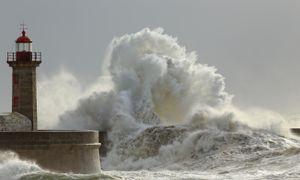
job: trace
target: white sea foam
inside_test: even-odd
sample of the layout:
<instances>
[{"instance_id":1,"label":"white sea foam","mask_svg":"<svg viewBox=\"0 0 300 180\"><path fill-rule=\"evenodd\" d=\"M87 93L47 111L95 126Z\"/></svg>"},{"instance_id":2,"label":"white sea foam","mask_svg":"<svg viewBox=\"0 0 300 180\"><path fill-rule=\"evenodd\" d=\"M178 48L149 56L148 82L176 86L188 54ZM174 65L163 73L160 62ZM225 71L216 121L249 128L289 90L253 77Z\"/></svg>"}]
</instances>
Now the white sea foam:
<instances>
[{"instance_id":1,"label":"white sea foam","mask_svg":"<svg viewBox=\"0 0 300 180\"><path fill-rule=\"evenodd\" d=\"M7 180L12 180L17 179L26 174L36 172L41 171L41 168L33 162L22 160L20 160L16 154L12 152L5 151L1 151L0 154L0 179Z\"/></svg>"},{"instance_id":2,"label":"white sea foam","mask_svg":"<svg viewBox=\"0 0 300 180\"><path fill-rule=\"evenodd\" d=\"M39 84L39 112L42 128L81 129L95 129L109 132L108 137L111 142L107 156L102 159L102 167L107 170L140 170L145 169L153 171L164 170L175 170L182 173L200 170L203 174L194 177L199 177L206 173L215 174L212 178L241 177L267 177L273 173L281 175L291 169L290 165L295 166L289 173L294 177L299 169L299 142L289 139L290 135L285 119L278 113L258 108L243 110L234 106L231 101L233 96L225 91L224 77L217 72L216 68L201 63L195 52L188 52L185 47L181 46L176 38L168 35L160 28L152 30L146 28L138 32L114 38L109 46L103 65L108 78L102 83L98 81L90 87L83 88L75 77L64 71L56 77L45 79ZM273 163L279 159L287 159L288 164L264 167L267 163ZM256 166L266 171L251 175L257 170ZM170 177L177 177L176 172L172 171ZM119 174L113 171L112 174Z\"/></svg>"}]
</instances>

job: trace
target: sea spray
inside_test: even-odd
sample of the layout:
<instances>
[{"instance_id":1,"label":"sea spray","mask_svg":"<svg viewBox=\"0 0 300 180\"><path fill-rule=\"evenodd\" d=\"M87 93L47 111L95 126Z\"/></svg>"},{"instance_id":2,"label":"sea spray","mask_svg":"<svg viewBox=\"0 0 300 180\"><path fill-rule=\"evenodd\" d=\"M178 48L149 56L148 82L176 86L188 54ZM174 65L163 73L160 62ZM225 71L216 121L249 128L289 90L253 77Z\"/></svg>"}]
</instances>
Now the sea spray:
<instances>
[{"instance_id":1,"label":"sea spray","mask_svg":"<svg viewBox=\"0 0 300 180\"><path fill-rule=\"evenodd\" d=\"M89 98L81 99L77 109L69 112L61 116L59 127L73 127L78 125L79 130L86 123L84 117L77 118L79 114L78 111L83 113L85 106L80 105L88 102L93 104L99 108L94 111L90 108L86 108L88 116L94 113L94 121L101 123L102 120L113 123L122 123L119 121L128 121L131 125L136 123L140 125L164 123L168 124L188 122L188 117L197 110L210 108L221 109L231 102L231 96L224 91L225 87L224 79L221 75L217 73L215 68L200 64L194 52L187 53L185 48L179 45L176 38L164 34L161 28L152 30L146 28L138 33L115 38L109 46L108 54L106 59L111 77L113 86L110 92L99 93L95 93ZM111 109L102 113L103 103ZM70 122L66 116L71 116L74 114L73 120ZM95 129L94 125L85 128ZM104 96L111 96L105 99ZM122 115L122 120L118 120Z\"/></svg>"},{"instance_id":2,"label":"sea spray","mask_svg":"<svg viewBox=\"0 0 300 180\"><path fill-rule=\"evenodd\" d=\"M18 180L16 179L25 180L37 180L44 179L67 180L74 179L79 180L94 180L98 179L109 180L115 179L114 180L122 179L120 178L121 177L108 175L104 173L88 174L84 174L62 173L58 173L49 171L38 166L35 162L22 159L20 159L16 153L8 151L1 151L0 154L0 180Z\"/></svg>"},{"instance_id":3,"label":"sea spray","mask_svg":"<svg viewBox=\"0 0 300 180\"><path fill-rule=\"evenodd\" d=\"M66 112L74 109L78 103L80 106L79 100L85 98L90 99L85 102L91 101L98 93L105 92L111 89L111 81L109 76L102 76L97 78L93 84L87 87L83 87L79 81L77 80L75 76L68 72L65 68L61 67L53 76L47 76L43 74L39 81L37 85L38 91L38 112L39 118L38 129L52 129L58 125L59 121L59 116ZM106 109L110 106L105 106L99 109L96 104L84 108L92 112L94 108L101 110ZM88 113L79 112L78 115L87 116L92 113L86 112ZM79 125L73 125L76 126L81 126L84 128L83 124ZM85 124L89 124L86 118ZM84 103L82 106L86 106ZM72 127L69 128L72 129Z\"/></svg>"},{"instance_id":4,"label":"sea spray","mask_svg":"<svg viewBox=\"0 0 300 180\"><path fill-rule=\"evenodd\" d=\"M47 127L63 129L94 129L108 132L108 137L112 144L109 148L107 156L102 158L102 168L112 170L138 170L142 169L155 170L165 169L186 171L191 170L211 171L213 173L227 173L231 170L246 174L256 170L248 166L255 162L272 162L274 153L283 158L286 152L300 147L298 142L277 135L277 134L286 135L284 118L272 112L263 110L245 111L235 107L231 102L232 96L225 91L224 77L217 72L216 68L201 63L195 52L187 52L185 47L180 46L177 39L168 35L160 28L153 30L147 28L133 34L127 34L121 37L114 38L109 47L106 57L103 62L110 80L104 83L109 84L107 90L101 90L79 87L79 92L67 83L63 88L77 95L70 103L72 107L59 116L52 116L57 122ZM297 160L290 159L289 164L298 164ZM59 94L57 89L52 89L54 95ZM97 82L94 86L100 86L104 84ZM63 96L58 96L64 99L69 94L67 93ZM41 120L47 120L42 115ZM296 152L293 156L300 156ZM43 91L42 86L39 91ZM286 167L281 170L286 171Z\"/></svg>"},{"instance_id":5,"label":"sea spray","mask_svg":"<svg viewBox=\"0 0 300 180\"><path fill-rule=\"evenodd\" d=\"M38 172L42 170L40 167L33 162L19 159L18 155L12 152L6 151L1 151L0 154L0 179L11 180L17 179L21 177L22 175L30 173Z\"/></svg>"}]
</instances>

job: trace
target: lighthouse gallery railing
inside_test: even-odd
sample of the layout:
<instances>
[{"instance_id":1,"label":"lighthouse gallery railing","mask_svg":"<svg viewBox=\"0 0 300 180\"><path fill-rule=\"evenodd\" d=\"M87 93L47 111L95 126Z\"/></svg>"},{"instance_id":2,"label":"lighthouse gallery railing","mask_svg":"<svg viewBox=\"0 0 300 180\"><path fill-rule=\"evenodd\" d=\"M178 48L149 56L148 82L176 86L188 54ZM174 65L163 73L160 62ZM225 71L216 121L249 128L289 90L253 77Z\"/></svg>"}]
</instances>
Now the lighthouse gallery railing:
<instances>
[{"instance_id":1,"label":"lighthouse gallery railing","mask_svg":"<svg viewBox=\"0 0 300 180\"><path fill-rule=\"evenodd\" d=\"M42 59L42 53L40 52L31 52L32 54L32 59L30 60L35 61L41 61ZM16 53L14 52L7 52L7 62L16 61Z\"/></svg>"}]
</instances>

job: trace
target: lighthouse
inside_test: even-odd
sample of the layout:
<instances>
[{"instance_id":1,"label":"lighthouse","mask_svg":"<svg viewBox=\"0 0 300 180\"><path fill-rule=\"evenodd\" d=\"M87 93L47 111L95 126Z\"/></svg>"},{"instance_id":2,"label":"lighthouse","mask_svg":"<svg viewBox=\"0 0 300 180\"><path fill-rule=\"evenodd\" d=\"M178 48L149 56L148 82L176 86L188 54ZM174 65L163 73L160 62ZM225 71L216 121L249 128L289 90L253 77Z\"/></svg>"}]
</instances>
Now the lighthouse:
<instances>
[{"instance_id":1,"label":"lighthouse","mask_svg":"<svg viewBox=\"0 0 300 180\"><path fill-rule=\"evenodd\" d=\"M19 159L31 160L37 163L40 167L48 170L52 170L56 172L88 173L100 173L100 157L99 150L100 146L99 139L105 139L99 136L98 131L86 130L75 131L71 130L37 130L37 123L36 69L41 63L41 52L32 52L32 40L27 36L24 27L23 23L22 35L16 39L16 48L15 52L7 52L7 62L12 69L12 112L6 113L0 113L0 151L12 151L18 154Z\"/></svg>"},{"instance_id":2,"label":"lighthouse","mask_svg":"<svg viewBox=\"0 0 300 180\"><path fill-rule=\"evenodd\" d=\"M7 52L7 62L12 69L12 112L16 112L20 113L24 115L31 120L32 124L32 130L37 130L37 99L36 94L37 96L36 83L36 67L38 67L41 62L41 52L32 52L32 41L26 34L25 30L23 25L23 30L21 36L17 38L16 42L16 47L15 52Z\"/></svg>"}]
</instances>

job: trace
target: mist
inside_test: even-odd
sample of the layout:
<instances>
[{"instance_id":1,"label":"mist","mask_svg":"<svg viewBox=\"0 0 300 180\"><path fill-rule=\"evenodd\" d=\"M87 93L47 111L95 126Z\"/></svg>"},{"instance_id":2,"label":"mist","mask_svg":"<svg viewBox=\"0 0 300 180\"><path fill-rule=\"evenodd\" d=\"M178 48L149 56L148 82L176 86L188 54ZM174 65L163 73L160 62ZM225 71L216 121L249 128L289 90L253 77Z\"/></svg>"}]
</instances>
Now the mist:
<instances>
[{"instance_id":1,"label":"mist","mask_svg":"<svg viewBox=\"0 0 300 180\"><path fill-rule=\"evenodd\" d=\"M238 107L232 103L233 95L226 92L225 87L225 78L217 72L216 67L201 64L195 51L190 52L183 46L179 44L177 38L166 34L162 28L153 29L146 28L136 33L114 38L108 48L102 67L99 72L107 75L96 78L95 82L85 87L69 72L63 68L54 77L44 77L38 86L39 98L39 111L40 123L39 128L44 129L50 128L67 129L93 129L105 131L121 124L127 127L137 128L141 125L168 124L182 124L203 119L220 119L217 121L223 121L221 117L224 116L224 122L204 122L203 125L214 124L228 126L227 121L231 123L238 122L254 128L267 129L276 133L289 136L289 125L287 120L277 112L253 106L252 108L245 109Z\"/></svg>"}]
</instances>

